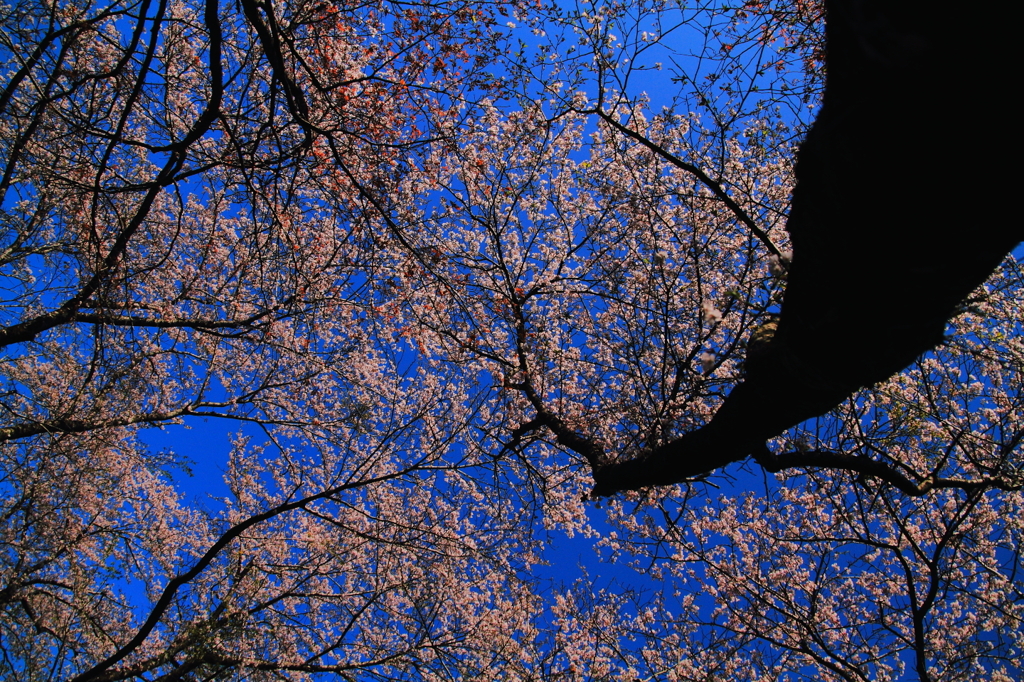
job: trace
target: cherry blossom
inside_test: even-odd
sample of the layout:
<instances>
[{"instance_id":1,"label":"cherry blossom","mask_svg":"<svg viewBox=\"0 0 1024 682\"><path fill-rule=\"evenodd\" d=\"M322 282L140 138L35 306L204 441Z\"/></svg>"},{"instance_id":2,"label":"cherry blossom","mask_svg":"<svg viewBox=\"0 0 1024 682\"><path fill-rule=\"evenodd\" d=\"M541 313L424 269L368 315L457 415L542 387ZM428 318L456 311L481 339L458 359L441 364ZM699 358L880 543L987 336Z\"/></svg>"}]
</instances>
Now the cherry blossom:
<instances>
[{"instance_id":1,"label":"cherry blossom","mask_svg":"<svg viewBox=\"0 0 1024 682\"><path fill-rule=\"evenodd\" d=\"M20 4L0 10L1 283L0 360L0 673L22 680L322 679L457 680L719 679L942 680L1020 678L1024 604L1020 588L1024 379L1022 272L1013 256L959 307L944 344L898 374L861 391L827 414L788 430L740 463L704 469L686 481L593 498L596 472L644 455L708 423L772 338L793 252L784 228L793 184L793 152L820 91L823 35L819 2L774 2L686 11L659 3L582 3L576 10L534 3L130 1ZM711 78L685 82L671 105L631 88L648 55L682 65L677 34L688 27L700 35ZM202 420L232 425L220 452L226 494L214 500L186 494L188 427ZM560 537L585 537L596 556L585 568L546 565ZM635 577L635 584L602 580L598 557ZM156 428L176 433L174 448L154 448Z\"/></svg>"}]
</instances>

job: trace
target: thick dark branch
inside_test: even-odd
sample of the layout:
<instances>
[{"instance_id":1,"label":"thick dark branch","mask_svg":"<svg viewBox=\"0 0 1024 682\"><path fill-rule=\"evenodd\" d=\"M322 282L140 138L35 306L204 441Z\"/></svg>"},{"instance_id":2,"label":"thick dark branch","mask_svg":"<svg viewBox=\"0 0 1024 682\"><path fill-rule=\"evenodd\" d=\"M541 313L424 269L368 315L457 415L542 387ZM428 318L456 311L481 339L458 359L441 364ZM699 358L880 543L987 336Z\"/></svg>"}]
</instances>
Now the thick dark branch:
<instances>
[{"instance_id":1,"label":"thick dark branch","mask_svg":"<svg viewBox=\"0 0 1024 682\"><path fill-rule=\"evenodd\" d=\"M756 439L756 431L749 431L741 424L732 423L733 420L720 418L721 409L711 423L632 459L616 461L599 468L594 473L595 485L592 492L593 497L609 496L621 491L636 490L646 487L672 484L699 479L716 470L744 458L764 443L764 439Z\"/></svg>"},{"instance_id":2,"label":"thick dark branch","mask_svg":"<svg viewBox=\"0 0 1024 682\"><path fill-rule=\"evenodd\" d=\"M759 358L747 357L745 379L730 394L709 424L636 459L614 463L595 472L595 495L686 481L762 450L765 441L806 420L827 413L862 388L886 380L942 341L946 324L970 292L983 283L1024 236L1024 226L1011 203L965 190L963 176L951 171L951 154L955 154L957 167L995 169L1005 165L1006 131L1012 129L1011 106L1002 99L991 103L984 126L964 127L959 112L948 104L950 91L1000 93L1012 78L1009 29L972 15L936 11L926 2L875 3L869 12L860 0L827 1L827 80L822 109L798 155L793 203L787 225L794 251L777 331ZM902 485L910 492L922 484Z\"/></svg>"},{"instance_id":3,"label":"thick dark branch","mask_svg":"<svg viewBox=\"0 0 1024 682\"><path fill-rule=\"evenodd\" d=\"M309 115L309 109L304 94L294 81L288 72L281 49L281 43L278 26L270 3L259 3L254 0L240 0L244 14L256 32L275 79L282 85L289 111L303 129L306 137L305 144L311 144L313 131ZM266 13L268 22L264 22L260 12L261 6Z\"/></svg>"},{"instance_id":4,"label":"thick dark branch","mask_svg":"<svg viewBox=\"0 0 1024 682\"><path fill-rule=\"evenodd\" d=\"M157 147L152 151L172 151L182 153L190 146L200 139L219 117L224 90L222 51L223 36L219 15L219 5L217 0L207 0L205 4L204 21L209 34L210 43L209 66L211 78L211 96L203 112L183 139L164 147Z\"/></svg>"},{"instance_id":5,"label":"thick dark branch","mask_svg":"<svg viewBox=\"0 0 1024 682\"><path fill-rule=\"evenodd\" d=\"M915 482L896 469L883 462L868 457L824 450L796 451L775 455L764 448L761 452L753 454L755 461L769 472L775 473L785 470L799 468L819 468L840 469L880 479L909 496L922 496L936 489L958 489L969 493L990 488L1005 490L1016 490L1022 487L1021 482L1013 482L1001 477L990 477L974 480L944 478L932 475Z\"/></svg>"}]
</instances>

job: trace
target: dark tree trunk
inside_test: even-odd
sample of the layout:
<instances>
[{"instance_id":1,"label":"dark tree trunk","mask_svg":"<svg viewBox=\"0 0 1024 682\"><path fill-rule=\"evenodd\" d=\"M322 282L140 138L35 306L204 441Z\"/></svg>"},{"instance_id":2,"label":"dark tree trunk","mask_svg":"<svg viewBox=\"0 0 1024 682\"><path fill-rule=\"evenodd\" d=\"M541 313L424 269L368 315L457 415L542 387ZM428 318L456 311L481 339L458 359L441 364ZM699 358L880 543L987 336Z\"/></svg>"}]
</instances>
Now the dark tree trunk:
<instances>
[{"instance_id":1,"label":"dark tree trunk","mask_svg":"<svg viewBox=\"0 0 1024 682\"><path fill-rule=\"evenodd\" d=\"M966 296L981 284L1024 236L1024 224L1015 209L1019 133L1011 127L1010 86L1018 77L1011 58L1010 17L993 6L968 10L950 3L835 0L827 3L827 77L822 109L797 157L797 182L787 225L794 251L778 328L765 353L748 362L747 373L709 424L636 460L613 463L596 471L595 495L603 495L644 486L675 483L764 450L764 441L803 421L828 412L860 388L886 380L942 341L945 325Z\"/></svg>"}]
</instances>

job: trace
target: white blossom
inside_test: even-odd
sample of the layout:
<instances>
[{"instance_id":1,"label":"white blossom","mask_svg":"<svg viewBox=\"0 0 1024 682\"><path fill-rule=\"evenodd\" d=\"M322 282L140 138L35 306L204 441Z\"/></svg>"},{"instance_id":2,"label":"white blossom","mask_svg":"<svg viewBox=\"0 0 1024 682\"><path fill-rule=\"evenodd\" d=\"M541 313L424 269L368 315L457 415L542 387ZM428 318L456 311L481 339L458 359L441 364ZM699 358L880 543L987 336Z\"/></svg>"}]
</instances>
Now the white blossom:
<instances>
[{"instance_id":1,"label":"white blossom","mask_svg":"<svg viewBox=\"0 0 1024 682\"><path fill-rule=\"evenodd\" d=\"M706 351L699 356L702 373L709 374L713 371L716 360L716 354L711 351Z\"/></svg>"},{"instance_id":2,"label":"white blossom","mask_svg":"<svg viewBox=\"0 0 1024 682\"><path fill-rule=\"evenodd\" d=\"M714 324L719 322L722 320L723 316L722 312L715 307L713 301L705 299L702 305L702 310L706 321L710 324Z\"/></svg>"}]
</instances>

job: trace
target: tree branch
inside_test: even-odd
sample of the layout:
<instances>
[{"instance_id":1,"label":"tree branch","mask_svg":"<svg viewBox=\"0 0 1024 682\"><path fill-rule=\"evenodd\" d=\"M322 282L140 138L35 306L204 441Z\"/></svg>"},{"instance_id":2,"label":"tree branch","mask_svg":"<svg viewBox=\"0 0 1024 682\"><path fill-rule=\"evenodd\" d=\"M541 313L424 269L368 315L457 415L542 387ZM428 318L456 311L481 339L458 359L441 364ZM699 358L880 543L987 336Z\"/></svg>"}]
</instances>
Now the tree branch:
<instances>
[{"instance_id":1,"label":"tree branch","mask_svg":"<svg viewBox=\"0 0 1024 682\"><path fill-rule=\"evenodd\" d=\"M756 462L769 472L776 473L793 468L824 468L844 470L880 479L909 496L918 497L938 489L958 489L970 493L989 488L994 488L1007 491L1018 490L1024 487L1024 483L1010 481L1001 477L990 477L977 480L953 479L932 475L915 482L902 473L883 462L864 456L824 450L794 451L775 455L766 447L753 455Z\"/></svg>"},{"instance_id":2,"label":"tree branch","mask_svg":"<svg viewBox=\"0 0 1024 682\"><path fill-rule=\"evenodd\" d=\"M250 528L285 513L305 507L315 502L343 492L405 476L418 467L418 462L402 470L380 476L336 486L291 502L284 503L239 522L222 534L190 569L178 575L169 582L143 624L134 637L105 659L73 678L70 682L83 682L113 678L103 673L137 649L146 639L171 605L178 591L204 571L227 546Z\"/></svg>"},{"instance_id":3,"label":"tree branch","mask_svg":"<svg viewBox=\"0 0 1024 682\"><path fill-rule=\"evenodd\" d=\"M715 196L724 203L737 219L747 227L764 245L774 256L783 257L782 251L777 247L766 232L759 227L756 223L723 188L721 184L713 179L697 166L684 161L661 146L656 144L644 136L625 126L599 106L592 109L577 111L583 114L596 115L616 130L645 147L678 168L691 174L712 191Z\"/></svg>"},{"instance_id":4,"label":"tree branch","mask_svg":"<svg viewBox=\"0 0 1024 682\"><path fill-rule=\"evenodd\" d=\"M880 4L869 18L862 16L860 2L829 0L827 4L827 79L822 109L798 154L792 206L787 225L794 251L777 330L759 358L747 357L744 380L732 390L709 424L635 459L616 462L595 472L595 496L688 480L763 450L765 441L804 421L827 413L863 388L886 380L943 341L945 327L965 297L982 284L1024 236L1024 227L1010 204L996 200L979 200L962 189L962 178L948 171L948 143L938 144L963 127L945 100L950 87L973 88L979 71L1009 77L1005 67L1013 61L1003 40L992 40L981 23L964 26L960 15L930 12L925 3ZM963 167L1000 168L1010 109L1000 103L993 108L994 121L982 129L962 132L957 144ZM882 471L891 483L913 495L938 487L962 487L974 484L955 481L912 482ZM823 455L818 461L842 468L876 466ZM639 138L599 108L594 113L635 140ZM954 54L947 48L952 35L968 41Z\"/></svg>"}]
</instances>

